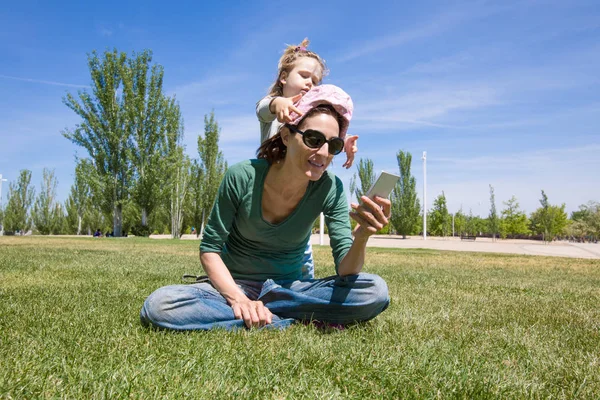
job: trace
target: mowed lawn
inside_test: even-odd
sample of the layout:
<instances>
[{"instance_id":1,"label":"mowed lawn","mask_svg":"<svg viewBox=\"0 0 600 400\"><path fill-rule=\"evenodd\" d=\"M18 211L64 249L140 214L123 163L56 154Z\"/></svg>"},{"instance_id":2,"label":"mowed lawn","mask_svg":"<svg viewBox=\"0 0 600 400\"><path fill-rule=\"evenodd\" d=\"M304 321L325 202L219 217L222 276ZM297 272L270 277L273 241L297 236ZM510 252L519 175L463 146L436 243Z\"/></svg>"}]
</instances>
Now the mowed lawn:
<instances>
[{"instance_id":1,"label":"mowed lawn","mask_svg":"<svg viewBox=\"0 0 600 400\"><path fill-rule=\"evenodd\" d=\"M600 398L600 261L592 260L416 250L369 249L366 271L379 274L388 282L392 305L374 321L345 329L324 331L300 324L283 331L266 330L174 333L143 329L139 322L139 310L146 296L160 286L180 282L184 273L201 273L198 257L198 242L130 238L122 239L0 237L0 398L62 397L67 398L300 398L319 399L356 398ZM332 275L333 265L329 248L314 246L318 277Z\"/></svg>"}]
</instances>

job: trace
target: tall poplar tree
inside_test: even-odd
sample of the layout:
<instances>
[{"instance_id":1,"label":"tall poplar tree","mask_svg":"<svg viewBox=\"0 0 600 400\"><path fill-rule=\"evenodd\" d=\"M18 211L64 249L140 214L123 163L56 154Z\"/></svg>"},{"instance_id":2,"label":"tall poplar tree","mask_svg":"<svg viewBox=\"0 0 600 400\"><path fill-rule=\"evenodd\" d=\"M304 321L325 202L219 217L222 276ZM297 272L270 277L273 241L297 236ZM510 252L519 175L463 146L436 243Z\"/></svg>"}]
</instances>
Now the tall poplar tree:
<instances>
[{"instance_id":1,"label":"tall poplar tree","mask_svg":"<svg viewBox=\"0 0 600 400\"><path fill-rule=\"evenodd\" d=\"M92 79L91 94L86 90L78 91L78 98L69 93L63 99L64 104L81 117L82 121L73 130L65 129L63 136L87 150L97 173L101 181L103 197L101 207L107 213L113 213L113 234L118 237L122 235L123 207L128 198L132 173L130 158L132 146L131 131L124 101L122 76L127 64L127 55L115 49L111 52L106 50L101 58L95 50L88 57L88 65Z\"/></svg>"},{"instance_id":2,"label":"tall poplar tree","mask_svg":"<svg viewBox=\"0 0 600 400\"><path fill-rule=\"evenodd\" d=\"M32 221L30 212L35 196L35 188L31 185L31 171L27 170L21 170L17 183L12 181L9 185L7 206L4 212L4 229L9 232L14 232L19 231L23 234L31 229Z\"/></svg>"},{"instance_id":3,"label":"tall poplar tree","mask_svg":"<svg viewBox=\"0 0 600 400\"><path fill-rule=\"evenodd\" d=\"M413 233L419 221L420 211L420 204L416 190L416 180L411 174L411 169L412 157L411 153L400 150L397 154L397 158L400 174L400 179L395 187L391 197L392 203L392 211L391 222L396 232L406 238L406 235Z\"/></svg>"},{"instance_id":4,"label":"tall poplar tree","mask_svg":"<svg viewBox=\"0 0 600 400\"><path fill-rule=\"evenodd\" d=\"M74 183L71 187L69 196L66 203L67 215L70 230L80 236L83 228L84 219L89 210L91 203L91 189L90 182L93 173L90 161L86 159L77 160L75 171Z\"/></svg>"},{"instance_id":5,"label":"tall poplar tree","mask_svg":"<svg viewBox=\"0 0 600 400\"><path fill-rule=\"evenodd\" d=\"M40 191L35 202L32 215L34 224L39 233L43 235L54 233L59 230L56 225L60 223L56 220L60 217L57 214L58 211L56 207L58 203L56 201L56 189L58 182L55 176L55 172L44 167L43 172L43 178L41 184Z\"/></svg>"},{"instance_id":6,"label":"tall poplar tree","mask_svg":"<svg viewBox=\"0 0 600 400\"><path fill-rule=\"evenodd\" d=\"M372 160L368 158L364 159L361 158L357 166L357 173L355 173L351 179L350 184L350 192L354 194L358 201L361 196L365 195L374 183L376 178L374 170L374 165Z\"/></svg>"},{"instance_id":7,"label":"tall poplar tree","mask_svg":"<svg viewBox=\"0 0 600 400\"><path fill-rule=\"evenodd\" d=\"M189 159L184 153L184 148L181 143L183 136L183 121L181 115L180 109L174 99L168 98L163 98L165 113L165 123L166 135L161 147L162 148L163 160L161 167L164 185L162 189L163 195L162 197L167 205L171 222L170 227L172 238L178 238L181 236L183 217L184 219L186 197L188 194L190 183L190 172L189 174L190 163Z\"/></svg>"},{"instance_id":8,"label":"tall poplar tree","mask_svg":"<svg viewBox=\"0 0 600 400\"><path fill-rule=\"evenodd\" d=\"M167 107L172 103L164 100L162 89L164 71L161 65L153 65L150 69L150 64L152 60L152 51L147 50L127 60L122 71L124 104L127 117L126 128L132 138L131 161L135 171L132 187L133 200L141 210L141 225L145 228L148 224L148 216L159 202L158 192L161 179L160 172L160 165L163 158L161 151L161 144L165 140L167 112L172 109ZM173 107L179 106L173 102Z\"/></svg>"},{"instance_id":9,"label":"tall poplar tree","mask_svg":"<svg viewBox=\"0 0 600 400\"><path fill-rule=\"evenodd\" d=\"M202 214L201 227L205 225L216 198L217 192L227 167L223 154L219 149L219 144L220 128L215 118L214 110L209 115L205 115L204 120L205 126L204 137L198 136L199 167L203 173L194 179L202 179Z\"/></svg>"},{"instance_id":10,"label":"tall poplar tree","mask_svg":"<svg viewBox=\"0 0 600 400\"><path fill-rule=\"evenodd\" d=\"M496 209L494 189L491 184L489 185L490 191L490 212L488 220L489 222L489 228L492 234L492 240L494 241L499 230L499 220Z\"/></svg>"}]
</instances>

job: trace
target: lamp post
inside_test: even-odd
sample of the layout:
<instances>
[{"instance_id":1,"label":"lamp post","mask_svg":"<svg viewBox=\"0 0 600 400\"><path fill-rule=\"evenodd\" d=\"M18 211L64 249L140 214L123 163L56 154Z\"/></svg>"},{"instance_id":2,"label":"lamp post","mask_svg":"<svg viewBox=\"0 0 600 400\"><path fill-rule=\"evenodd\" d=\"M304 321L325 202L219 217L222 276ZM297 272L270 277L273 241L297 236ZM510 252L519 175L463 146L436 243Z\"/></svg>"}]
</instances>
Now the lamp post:
<instances>
[{"instance_id":1,"label":"lamp post","mask_svg":"<svg viewBox=\"0 0 600 400\"><path fill-rule=\"evenodd\" d=\"M427 183L426 178L427 174L426 173L426 151L423 151L422 159L423 161L423 172L424 176L423 185L423 239L426 240L427 238L427 216L426 201L427 197L426 192Z\"/></svg>"},{"instance_id":2,"label":"lamp post","mask_svg":"<svg viewBox=\"0 0 600 400\"><path fill-rule=\"evenodd\" d=\"M2 174L0 174L0 211L2 208L2 183L6 181L7 181L7 179L3 179ZM3 225L0 221L0 236L2 236L4 232L3 229Z\"/></svg>"},{"instance_id":3,"label":"lamp post","mask_svg":"<svg viewBox=\"0 0 600 400\"><path fill-rule=\"evenodd\" d=\"M324 245L324 214L322 213L320 213L320 221L319 230L320 238L319 243L321 246Z\"/></svg>"}]
</instances>

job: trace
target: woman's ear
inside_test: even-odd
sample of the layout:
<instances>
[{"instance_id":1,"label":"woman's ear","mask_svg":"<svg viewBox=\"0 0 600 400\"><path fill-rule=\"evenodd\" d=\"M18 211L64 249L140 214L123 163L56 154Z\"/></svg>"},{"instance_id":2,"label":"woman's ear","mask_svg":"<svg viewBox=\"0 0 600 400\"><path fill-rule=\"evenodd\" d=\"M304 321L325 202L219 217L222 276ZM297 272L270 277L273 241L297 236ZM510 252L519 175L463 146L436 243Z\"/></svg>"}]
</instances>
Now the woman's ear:
<instances>
[{"instance_id":1,"label":"woman's ear","mask_svg":"<svg viewBox=\"0 0 600 400\"><path fill-rule=\"evenodd\" d=\"M291 134L289 129L286 127L282 127L280 131L280 135L282 139L283 144L287 147L288 147L289 139Z\"/></svg>"}]
</instances>

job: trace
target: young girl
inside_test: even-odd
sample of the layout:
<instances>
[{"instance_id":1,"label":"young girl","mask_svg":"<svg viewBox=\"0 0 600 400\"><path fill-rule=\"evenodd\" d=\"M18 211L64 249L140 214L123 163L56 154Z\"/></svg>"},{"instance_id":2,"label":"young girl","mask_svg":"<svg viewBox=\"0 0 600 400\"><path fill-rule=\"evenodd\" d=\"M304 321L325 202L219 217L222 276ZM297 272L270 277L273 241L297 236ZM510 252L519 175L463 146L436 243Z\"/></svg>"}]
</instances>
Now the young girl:
<instances>
[{"instance_id":1,"label":"young girl","mask_svg":"<svg viewBox=\"0 0 600 400\"><path fill-rule=\"evenodd\" d=\"M261 144L266 140L275 135L283 124L291 122L293 118L289 115L293 112L298 115L303 115L294 105L313 87L320 84L323 78L328 72L325 62L318 54L307 49L309 42L306 37L298 46L288 45L278 63L278 76L270 88L267 96L257 103L256 110L261 129ZM348 157L342 167L349 168L353 165L354 156L357 151L356 142L358 135L353 136L346 136L344 148ZM314 278L314 262L312 254L312 247L310 240L305 250L303 272L305 278Z\"/></svg>"},{"instance_id":2,"label":"young girl","mask_svg":"<svg viewBox=\"0 0 600 400\"><path fill-rule=\"evenodd\" d=\"M306 38L298 46L288 45L278 63L278 76L269 89L269 94L257 103L256 110L261 129L261 143L273 136L278 132L281 125L291 121L290 112L301 114L294 105L299 101L301 97L313 87L319 85L324 77L328 72L325 62L318 54L307 49L309 42ZM348 135L345 141L345 149L347 157L343 167L348 168L352 166L357 147L356 148L357 135L352 136Z\"/></svg>"}]
</instances>

